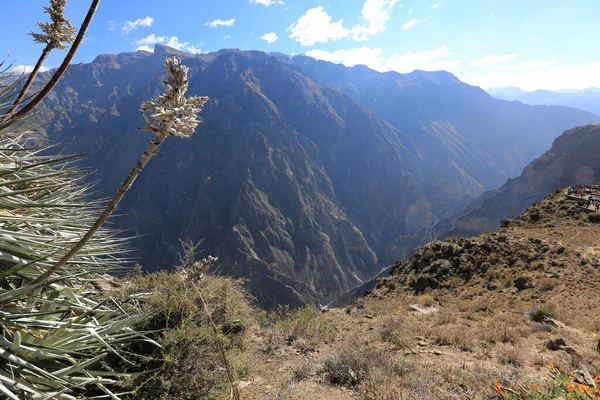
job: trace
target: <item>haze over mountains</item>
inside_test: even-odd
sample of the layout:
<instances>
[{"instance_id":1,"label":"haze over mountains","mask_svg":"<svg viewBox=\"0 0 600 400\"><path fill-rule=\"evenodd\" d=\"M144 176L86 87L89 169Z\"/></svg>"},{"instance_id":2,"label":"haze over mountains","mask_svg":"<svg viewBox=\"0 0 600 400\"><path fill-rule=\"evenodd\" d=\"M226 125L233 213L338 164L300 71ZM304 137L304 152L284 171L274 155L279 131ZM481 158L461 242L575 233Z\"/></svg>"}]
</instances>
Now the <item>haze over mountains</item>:
<instances>
[{"instance_id":1,"label":"haze over mountains","mask_svg":"<svg viewBox=\"0 0 600 400\"><path fill-rule=\"evenodd\" d=\"M538 90L529 92L516 87L505 87L503 88L496 88L488 89L488 92L495 98L506 100L515 100L520 101L525 104L536 105L559 105L573 107L588 111L600 116L600 88L590 88L581 90L573 89L565 89L556 91Z\"/></svg>"},{"instance_id":2,"label":"haze over mountains","mask_svg":"<svg viewBox=\"0 0 600 400\"><path fill-rule=\"evenodd\" d=\"M413 248L427 240L431 226L484 191L499 186L550 147L553 140L564 131L578 125L600 123L600 117L585 111L566 107L532 106L495 99L479 88L464 84L448 72L380 73L361 66L350 68L301 56L295 57L252 51L228 50L193 56L157 44L154 53L142 51L97 57L93 63L74 65L44 104L56 113L46 131L56 141L68 143L66 152L91 154L85 162L100 173L99 190L106 195L115 191L150 136L136 129L144 124L138 112L140 100L154 97L160 91L164 54L178 53L191 68L189 94L212 97L202 115L205 122L190 140L168 140L158 157L154 158L120 205L123 215L115 221L120 227L133 227L143 266L148 270L173 267L181 239L204 240L205 254L220 256L220 272L249 279L249 287L263 304L315 302L328 302L340 293L365 281L379 268L404 258Z\"/></svg>"},{"instance_id":3,"label":"haze over mountains","mask_svg":"<svg viewBox=\"0 0 600 400\"><path fill-rule=\"evenodd\" d=\"M534 203L542 200L551 192L557 189L577 185L589 185L597 183L600 179L600 125L589 125L568 130L556 139L548 151L525 167L521 175L498 188L485 193L480 197L468 204L462 212L457 214L458 218L450 218L439 223L436 229L439 233L449 229L445 236L450 235L475 236L487 231L499 229L501 220L517 217Z\"/></svg>"}]
</instances>

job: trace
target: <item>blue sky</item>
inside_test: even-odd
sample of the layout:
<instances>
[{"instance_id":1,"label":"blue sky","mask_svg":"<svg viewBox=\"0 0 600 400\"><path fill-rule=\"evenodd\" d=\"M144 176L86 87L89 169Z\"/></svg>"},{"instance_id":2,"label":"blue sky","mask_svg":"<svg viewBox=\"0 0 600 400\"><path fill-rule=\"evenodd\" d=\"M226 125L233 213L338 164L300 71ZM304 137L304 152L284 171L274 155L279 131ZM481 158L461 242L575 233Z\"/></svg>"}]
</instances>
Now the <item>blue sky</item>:
<instances>
[{"instance_id":1,"label":"blue sky","mask_svg":"<svg viewBox=\"0 0 600 400\"><path fill-rule=\"evenodd\" d=\"M404 73L414 69L435 70L444 69L454 73L463 81L486 88L514 85L528 90L547 89L600 87L600 53L597 41L600 36L600 0L419 0L183 0L173 1L141 0L103 0L85 41L76 56L75 62L89 62L99 54L133 51L139 48L152 49L155 43L165 43L189 52L210 52L225 48L255 49L293 54L303 54L348 65L364 64L381 71L393 70ZM28 33L35 29L35 22L47 20L42 9L48 0L26 0L21 2L6 2L2 7L3 22L0 26L0 52L11 51L10 59L21 65L34 65L43 45L33 43ZM66 14L76 26L83 20L89 0L68 0ZM44 66L51 68L58 66L65 52L55 50Z\"/></svg>"}]
</instances>

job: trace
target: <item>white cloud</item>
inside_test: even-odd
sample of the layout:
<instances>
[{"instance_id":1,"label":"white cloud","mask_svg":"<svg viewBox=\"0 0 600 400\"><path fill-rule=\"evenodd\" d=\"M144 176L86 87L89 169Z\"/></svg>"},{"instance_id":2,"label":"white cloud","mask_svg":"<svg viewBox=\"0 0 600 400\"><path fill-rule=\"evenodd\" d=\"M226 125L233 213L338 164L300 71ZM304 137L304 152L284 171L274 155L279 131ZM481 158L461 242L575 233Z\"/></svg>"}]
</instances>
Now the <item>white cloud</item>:
<instances>
[{"instance_id":1,"label":"white cloud","mask_svg":"<svg viewBox=\"0 0 600 400\"><path fill-rule=\"evenodd\" d=\"M440 8L438 7L442 4L439 2L434 4L433 4L431 8L435 9Z\"/></svg>"},{"instance_id":2,"label":"white cloud","mask_svg":"<svg viewBox=\"0 0 600 400\"><path fill-rule=\"evenodd\" d=\"M26 73L31 73L35 67L31 65L23 65L25 64L14 67L10 71L11 73L16 75L16 74L20 75ZM45 72L49 70L49 68L48 68L44 66L40 67L39 72Z\"/></svg>"},{"instance_id":3,"label":"white cloud","mask_svg":"<svg viewBox=\"0 0 600 400\"><path fill-rule=\"evenodd\" d=\"M511 70L493 71L487 74L472 77L466 80L468 83L480 86L486 89L494 87L516 86L526 90L535 90L539 89L554 90L568 88L583 89L591 87L600 87L600 62L593 62L585 64L570 65L544 64L536 61L539 68L530 68L536 63L530 62L523 62L529 67L524 70Z\"/></svg>"},{"instance_id":4,"label":"white cloud","mask_svg":"<svg viewBox=\"0 0 600 400\"><path fill-rule=\"evenodd\" d=\"M109 26L109 30L114 31L116 31L118 28L119 23L118 20L109 20L107 22Z\"/></svg>"},{"instance_id":5,"label":"white cloud","mask_svg":"<svg viewBox=\"0 0 600 400\"><path fill-rule=\"evenodd\" d=\"M225 40L231 39L231 36L230 35L226 35L222 38Z\"/></svg>"},{"instance_id":6,"label":"white cloud","mask_svg":"<svg viewBox=\"0 0 600 400\"><path fill-rule=\"evenodd\" d=\"M413 9L411 9L409 10L407 15L411 15L413 13Z\"/></svg>"},{"instance_id":7,"label":"white cloud","mask_svg":"<svg viewBox=\"0 0 600 400\"><path fill-rule=\"evenodd\" d=\"M516 54L505 54L503 55L490 55L471 61L469 64L470 67L479 67L492 64L497 64L506 61L512 60L517 58L519 56Z\"/></svg>"},{"instance_id":8,"label":"white cloud","mask_svg":"<svg viewBox=\"0 0 600 400\"><path fill-rule=\"evenodd\" d=\"M510 72L527 70L536 69L540 69L549 66L558 64L558 61L554 60L529 60L513 65L508 65L498 66L495 70L501 71L505 71Z\"/></svg>"},{"instance_id":9,"label":"white cloud","mask_svg":"<svg viewBox=\"0 0 600 400\"><path fill-rule=\"evenodd\" d=\"M299 42L304 46L311 46L317 43L326 43L331 40L336 40L350 36L356 41L366 41L369 37L385 31L385 26L390 17L390 14L393 8L400 0L366 0L362 7L361 14L366 23L356 25L350 29L343 26L343 18L336 22L332 22L332 18L321 6L310 9L286 30L290 33L289 37Z\"/></svg>"},{"instance_id":10,"label":"white cloud","mask_svg":"<svg viewBox=\"0 0 600 400\"><path fill-rule=\"evenodd\" d=\"M234 25L235 21L234 17L233 19L224 20L218 19L215 20L211 22L205 22L204 25L213 28L215 28L219 26L225 26L230 27Z\"/></svg>"},{"instance_id":11,"label":"white cloud","mask_svg":"<svg viewBox=\"0 0 600 400\"><path fill-rule=\"evenodd\" d=\"M333 52L329 52L321 50L312 50L306 53L307 56L327 61L343 64L347 66L364 65L381 72L390 71L396 71L402 73L406 73L411 72L416 69L429 71L444 70L453 71L461 64L460 60L449 59L451 52L444 46L431 51L409 52L405 54L391 56L386 58L383 51L378 48L371 48L364 46L364 47L347 50L338 50Z\"/></svg>"},{"instance_id":12,"label":"white cloud","mask_svg":"<svg viewBox=\"0 0 600 400\"><path fill-rule=\"evenodd\" d=\"M274 33L273 32L265 34L260 38L266 41L270 44L274 43L278 40L278 36Z\"/></svg>"},{"instance_id":13,"label":"white cloud","mask_svg":"<svg viewBox=\"0 0 600 400\"><path fill-rule=\"evenodd\" d=\"M365 41L369 37L385 31L385 23L389 20L391 11L394 5L400 1L398 0L366 0L361 11L362 18L367 21L367 25L359 25L352 27L352 33L353 39L357 41Z\"/></svg>"},{"instance_id":14,"label":"white cloud","mask_svg":"<svg viewBox=\"0 0 600 400\"><path fill-rule=\"evenodd\" d=\"M343 19L333 23L331 17L324 10L322 6L310 9L286 30L290 33L289 38L296 40L303 46L311 46L317 43L326 43L330 40L335 40L346 37L350 34L350 31L342 26Z\"/></svg>"},{"instance_id":15,"label":"white cloud","mask_svg":"<svg viewBox=\"0 0 600 400\"><path fill-rule=\"evenodd\" d=\"M151 27L154 21L154 19L149 16L138 19L134 21L126 21L124 25L121 27L121 31L125 34L129 34L133 30L137 29L139 27ZM110 23L114 21L109 21L109 30L114 25Z\"/></svg>"},{"instance_id":16,"label":"white cloud","mask_svg":"<svg viewBox=\"0 0 600 400\"><path fill-rule=\"evenodd\" d=\"M170 37L166 36L158 36L154 34L150 35L134 42L134 44L138 46L135 50L143 50L153 52L153 49L149 46L156 44L161 44L183 51L194 54L200 54L201 50L188 42L181 42L177 36Z\"/></svg>"},{"instance_id":17,"label":"white cloud","mask_svg":"<svg viewBox=\"0 0 600 400\"><path fill-rule=\"evenodd\" d=\"M145 51L153 53L154 51L154 49L147 45L141 45L136 48L136 51Z\"/></svg>"},{"instance_id":18,"label":"white cloud","mask_svg":"<svg viewBox=\"0 0 600 400\"><path fill-rule=\"evenodd\" d=\"M285 2L280 0L250 0L250 3L259 4L263 5L268 7L269 6L277 4L280 5L285 4Z\"/></svg>"},{"instance_id":19,"label":"white cloud","mask_svg":"<svg viewBox=\"0 0 600 400\"><path fill-rule=\"evenodd\" d=\"M403 25L403 29L406 30L416 25L421 22L422 22L422 20L412 19Z\"/></svg>"},{"instance_id":20,"label":"white cloud","mask_svg":"<svg viewBox=\"0 0 600 400\"><path fill-rule=\"evenodd\" d=\"M306 53L307 56L326 61L343 64L349 67L357 65L365 65L373 69L380 71L384 70L385 59L383 57L383 49L375 48L364 47L347 50L338 50L333 52L329 52L321 50L312 50Z\"/></svg>"}]
</instances>

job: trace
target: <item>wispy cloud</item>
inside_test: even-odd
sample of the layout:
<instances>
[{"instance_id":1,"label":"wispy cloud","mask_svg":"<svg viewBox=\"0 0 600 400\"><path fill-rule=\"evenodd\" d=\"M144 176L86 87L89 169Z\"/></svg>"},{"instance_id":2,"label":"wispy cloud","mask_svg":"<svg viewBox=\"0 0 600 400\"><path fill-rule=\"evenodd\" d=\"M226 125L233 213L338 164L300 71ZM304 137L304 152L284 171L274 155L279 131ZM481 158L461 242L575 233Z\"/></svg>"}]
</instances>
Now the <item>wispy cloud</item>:
<instances>
[{"instance_id":1,"label":"wispy cloud","mask_svg":"<svg viewBox=\"0 0 600 400\"><path fill-rule=\"evenodd\" d=\"M265 34L260 38L266 41L270 44L274 43L278 40L278 36L274 33L273 32Z\"/></svg>"},{"instance_id":2,"label":"wispy cloud","mask_svg":"<svg viewBox=\"0 0 600 400\"><path fill-rule=\"evenodd\" d=\"M512 86L520 87L525 90L534 90L538 89L555 90L567 88L583 89L591 87L600 87L600 62L593 62L582 64L574 64L566 65L552 60L553 64L549 64L549 61L535 60L532 60L521 63L521 68L526 67L525 69L517 70L496 70L468 79L469 83L480 86L484 88ZM532 68L537 65L539 68Z\"/></svg>"},{"instance_id":3,"label":"wispy cloud","mask_svg":"<svg viewBox=\"0 0 600 400\"><path fill-rule=\"evenodd\" d=\"M337 63L341 63L347 66L364 65L381 72L392 71L403 73L411 72L416 69L429 71L444 70L454 71L461 63L462 61L450 58L452 54L445 46L429 51L411 52L401 54L397 54L386 57L382 49L365 47L346 50L338 50L333 52L329 52L321 50L312 50L306 53L307 56L323 60Z\"/></svg>"},{"instance_id":4,"label":"wispy cloud","mask_svg":"<svg viewBox=\"0 0 600 400\"><path fill-rule=\"evenodd\" d=\"M285 4L285 2L280 0L250 0L250 3L263 5L269 7L267 6L276 5L280 5Z\"/></svg>"},{"instance_id":5,"label":"wispy cloud","mask_svg":"<svg viewBox=\"0 0 600 400\"><path fill-rule=\"evenodd\" d=\"M512 60L517 58L519 56L516 54L505 54L503 55L490 55L483 57L477 59L470 62L469 65L471 67L479 67L492 64L496 64L507 61Z\"/></svg>"},{"instance_id":6,"label":"wispy cloud","mask_svg":"<svg viewBox=\"0 0 600 400\"><path fill-rule=\"evenodd\" d=\"M230 35L226 35L222 38L225 40L231 39L231 36Z\"/></svg>"},{"instance_id":7,"label":"wispy cloud","mask_svg":"<svg viewBox=\"0 0 600 400\"><path fill-rule=\"evenodd\" d=\"M435 9L439 8L439 7L441 4L441 2L440 2L433 4L431 8Z\"/></svg>"},{"instance_id":8,"label":"wispy cloud","mask_svg":"<svg viewBox=\"0 0 600 400\"><path fill-rule=\"evenodd\" d=\"M215 28L219 26L225 26L229 27L233 26L235 22L234 18L226 20L217 19L211 22L205 22L204 25L213 28Z\"/></svg>"},{"instance_id":9,"label":"wispy cloud","mask_svg":"<svg viewBox=\"0 0 600 400\"><path fill-rule=\"evenodd\" d=\"M406 30L412 27L413 27L419 23L423 21L421 20L416 19L412 19L403 25L403 29Z\"/></svg>"},{"instance_id":10,"label":"wispy cloud","mask_svg":"<svg viewBox=\"0 0 600 400\"><path fill-rule=\"evenodd\" d=\"M194 54L200 54L201 52L200 48L190 44L189 42L181 42L177 36L170 37L166 36L159 36L152 34L145 37L134 42L137 47L136 50L142 50L146 51L153 52L153 49L149 46L156 44L161 44L183 51Z\"/></svg>"},{"instance_id":11,"label":"wispy cloud","mask_svg":"<svg viewBox=\"0 0 600 400\"><path fill-rule=\"evenodd\" d=\"M31 65L26 65L24 64L15 67L10 70L11 73L16 75L20 75L26 73L31 73L35 67ZM44 66L43 66L38 70L41 72L45 72L49 70L50 69Z\"/></svg>"},{"instance_id":12,"label":"wispy cloud","mask_svg":"<svg viewBox=\"0 0 600 400\"><path fill-rule=\"evenodd\" d=\"M154 19L149 16L146 16L148 17L138 19L134 21L126 21L122 27L121 26L121 30L124 34L128 34L132 31L140 27L151 27L154 21ZM109 29L110 27L110 22L112 21L109 21Z\"/></svg>"},{"instance_id":13,"label":"wispy cloud","mask_svg":"<svg viewBox=\"0 0 600 400\"><path fill-rule=\"evenodd\" d=\"M535 69L542 69L554 65L558 64L558 61L554 60L529 60L513 65L505 65L499 66L495 69L499 71L513 72L518 71L530 70Z\"/></svg>"}]
</instances>

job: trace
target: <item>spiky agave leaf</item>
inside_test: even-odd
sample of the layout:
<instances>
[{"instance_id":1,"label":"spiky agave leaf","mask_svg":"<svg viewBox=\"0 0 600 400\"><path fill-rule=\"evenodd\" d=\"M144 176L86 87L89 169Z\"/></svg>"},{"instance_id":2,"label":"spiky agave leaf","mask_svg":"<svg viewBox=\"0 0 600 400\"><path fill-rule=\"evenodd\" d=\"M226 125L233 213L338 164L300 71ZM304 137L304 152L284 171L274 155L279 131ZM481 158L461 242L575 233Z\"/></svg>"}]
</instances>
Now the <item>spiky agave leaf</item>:
<instances>
[{"instance_id":1,"label":"spiky agave leaf","mask_svg":"<svg viewBox=\"0 0 600 400\"><path fill-rule=\"evenodd\" d=\"M69 399L89 396L91 387L99 397L119 398L111 388L123 376L102 361L108 356L120 358L124 364L130 362L120 351L122 347L137 341L148 341L144 334L133 329L137 322L144 317L135 302L119 304L103 290L115 280L106 274L122 270L126 261L126 246L123 239L117 237L114 231L101 229L71 261L68 265L44 285L31 292L22 289L46 271L79 240L100 213L102 203L88 199L88 188L82 180L82 172L76 168L76 156L49 156L44 153L47 145L27 129L28 121L0 130L0 393L9 398L46 398ZM1 97L9 91L0 89L0 104L8 104Z\"/></svg>"}]
</instances>

